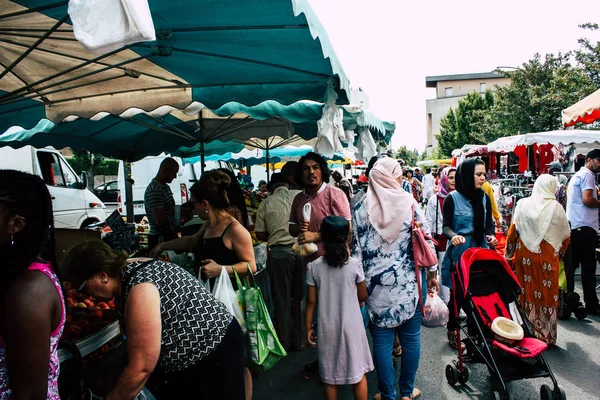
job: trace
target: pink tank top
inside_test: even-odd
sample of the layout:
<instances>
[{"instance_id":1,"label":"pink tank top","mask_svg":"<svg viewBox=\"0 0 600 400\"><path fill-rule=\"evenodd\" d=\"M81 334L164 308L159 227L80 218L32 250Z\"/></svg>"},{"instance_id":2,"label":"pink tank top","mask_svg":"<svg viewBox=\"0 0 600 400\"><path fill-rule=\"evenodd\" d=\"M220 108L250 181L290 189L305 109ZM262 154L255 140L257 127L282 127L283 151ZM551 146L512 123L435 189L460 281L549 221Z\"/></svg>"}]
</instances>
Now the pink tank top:
<instances>
[{"instance_id":1,"label":"pink tank top","mask_svg":"<svg viewBox=\"0 0 600 400\"><path fill-rule=\"evenodd\" d=\"M46 399L51 400L60 400L58 389L59 361L57 347L64 328L66 318L66 314L63 294L58 277L54 272L51 265L47 263L35 262L28 267L28 271L39 271L43 273L51 279L55 286L59 295L61 301L62 309L61 319L58 326L51 335L50 342L50 358L48 376L48 390ZM5 345L0 335L0 400L5 400L12 399L12 394L8 380L8 373L6 361L6 352Z\"/></svg>"}]
</instances>

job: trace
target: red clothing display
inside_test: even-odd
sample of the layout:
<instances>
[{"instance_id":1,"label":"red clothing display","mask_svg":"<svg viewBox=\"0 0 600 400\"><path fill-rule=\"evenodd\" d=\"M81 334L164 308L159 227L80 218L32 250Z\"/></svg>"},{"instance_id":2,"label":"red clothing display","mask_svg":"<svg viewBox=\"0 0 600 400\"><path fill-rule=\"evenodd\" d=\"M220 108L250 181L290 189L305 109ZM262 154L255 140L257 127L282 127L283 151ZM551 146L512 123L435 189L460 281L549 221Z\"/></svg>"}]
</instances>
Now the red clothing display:
<instances>
[{"instance_id":1,"label":"red clothing display","mask_svg":"<svg viewBox=\"0 0 600 400\"><path fill-rule=\"evenodd\" d=\"M529 162L527 154L527 147L524 145L518 145L520 146L516 146L514 150L514 154L518 157L519 161L518 168L519 173L521 173L527 171Z\"/></svg>"}]
</instances>

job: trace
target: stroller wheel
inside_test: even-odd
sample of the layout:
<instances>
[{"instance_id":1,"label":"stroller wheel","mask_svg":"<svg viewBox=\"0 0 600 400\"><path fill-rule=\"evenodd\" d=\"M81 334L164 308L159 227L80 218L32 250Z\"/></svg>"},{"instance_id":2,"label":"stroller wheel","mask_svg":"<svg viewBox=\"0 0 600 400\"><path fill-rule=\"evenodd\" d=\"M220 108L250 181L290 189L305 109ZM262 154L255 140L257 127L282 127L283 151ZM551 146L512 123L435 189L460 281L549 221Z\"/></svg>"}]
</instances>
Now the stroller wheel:
<instances>
[{"instance_id":1,"label":"stroller wheel","mask_svg":"<svg viewBox=\"0 0 600 400\"><path fill-rule=\"evenodd\" d=\"M543 400L553 400L553 393L550 387L546 384L545 384L541 386L540 391L540 399Z\"/></svg>"},{"instance_id":2,"label":"stroller wheel","mask_svg":"<svg viewBox=\"0 0 600 400\"><path fill-rule=\"evenodd\" d=\"M454 385L458 382L459 378L459 374L458 371L454 365L449 364L446 366L445 373L447 381L450 385Z\"/></svg>"},{"instance_id":3,"label":"stroller wheel","mask_svg":"<svg viewBox=\"0 0 600 400\"><path fill-rule=\"evenodd\" d=\"M587 316L587 311L584 306L580 305L574 311L574 313L576 317L578 320L582 320L586 318Z\"/></svg>"},{"instance_id":4,"label":"stroller wheel","mask_svg":"<svg viewBox=\"0 0 600 400\"><path fill-rule=\"evenodd\" d=\"M556 391L554 392L555 398L557 400L566 400L566 394L563 388L559 386L558 387L558 391Z\"/></svg>"},{"instance_id":5,"label":"stroller wheel","mask_svg":"<svg viewBox=\"0 0 600 400\"><path fill-rule=\"evenodd\" d=\"M469 371L466 365L463 365L463 369L462 373L460 372L458 372L458 382L462 385L466 384L468 382L469 376Z\"/></svg>"}]
</instances>

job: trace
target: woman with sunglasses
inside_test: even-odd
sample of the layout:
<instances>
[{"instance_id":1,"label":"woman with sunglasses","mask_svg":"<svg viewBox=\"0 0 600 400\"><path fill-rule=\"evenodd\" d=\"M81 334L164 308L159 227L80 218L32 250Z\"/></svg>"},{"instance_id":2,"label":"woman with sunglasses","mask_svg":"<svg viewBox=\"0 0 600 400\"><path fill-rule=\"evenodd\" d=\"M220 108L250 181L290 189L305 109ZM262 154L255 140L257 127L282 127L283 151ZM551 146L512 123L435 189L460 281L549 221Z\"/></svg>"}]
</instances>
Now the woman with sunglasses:
<instances>
[{"instance_id":1,"label":"woman with sunglasses","mask_svg":"<svg viewBox=\"0 0 600 400\"><path fill-rule=\"evenodd\" d=\"M57 273L54 250L55 246L52 201L46 185L41 178L22 172L10 170L0 170L0 246L3 255L0 270L0 399L59 399L58 386L59 362L57 348L64 327L66 316L61 286Z\"/></svg>"}]
</instances>

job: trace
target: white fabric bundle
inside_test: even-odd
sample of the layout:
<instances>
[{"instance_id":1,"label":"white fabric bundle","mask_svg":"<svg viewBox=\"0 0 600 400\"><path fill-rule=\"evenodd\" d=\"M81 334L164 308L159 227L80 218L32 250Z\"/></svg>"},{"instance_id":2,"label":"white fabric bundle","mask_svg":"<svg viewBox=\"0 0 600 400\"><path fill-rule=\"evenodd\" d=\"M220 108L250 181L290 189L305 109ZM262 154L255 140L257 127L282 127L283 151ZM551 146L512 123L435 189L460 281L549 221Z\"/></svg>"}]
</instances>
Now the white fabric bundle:
<instances>
[{"instance_id":1,"label":"white fabric bundle","mask_svg":"<svg viewBox=\"0 0 600 400\"><path fill-rule=\"evenodd\" d=\"M68 11L72 22L75 36L85 49L94 54L104 54L132 43L156 40L154 26L147 0L69 0Z\"/></svg>"}]
</instances>

